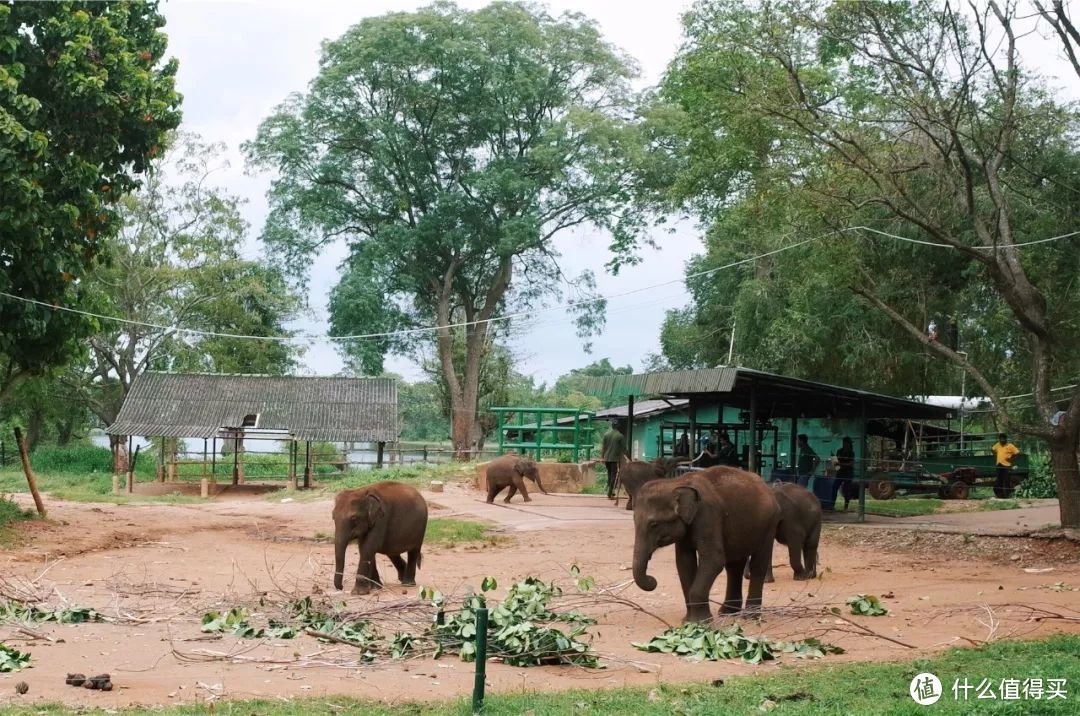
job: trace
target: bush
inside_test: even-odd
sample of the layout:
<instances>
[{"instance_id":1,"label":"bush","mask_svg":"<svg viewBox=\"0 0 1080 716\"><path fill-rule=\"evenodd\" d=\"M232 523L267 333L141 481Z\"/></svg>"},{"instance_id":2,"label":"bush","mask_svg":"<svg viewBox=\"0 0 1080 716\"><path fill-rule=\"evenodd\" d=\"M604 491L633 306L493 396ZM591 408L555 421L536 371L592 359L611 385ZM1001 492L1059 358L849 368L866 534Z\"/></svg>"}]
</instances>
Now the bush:
<instances>
[{"instance_id":1,"label":"bush","mask_svg":"<svg viewBox=\"0 0 1080 716\"><path fill-rule=\"evenodd\" d=\"M1017 486L1014 494L1018 497L1031 499L1036 498L1057 498L1057 485L1053 473L1049 453L1041 450L1034 450L1030 453L1029 462L1029 476Z\"/></svg>"},{"instance_id":2,"label":"bush","mask_svg":"<svg viewBox=\"0 0 1080 716\"><path fill-rule=\"evenodd\" d=\"M39 445L30 455L31 468L36 472L47 473L111 474L113 469L112 454L108 448L91 445L68 446L62 447L54 445ZM148 448L140 451L136 468L139 476L153 476L156 471L156 461L153 452ZM18 469L17 459L10 469Z\"/></svg>"}]
</instances>

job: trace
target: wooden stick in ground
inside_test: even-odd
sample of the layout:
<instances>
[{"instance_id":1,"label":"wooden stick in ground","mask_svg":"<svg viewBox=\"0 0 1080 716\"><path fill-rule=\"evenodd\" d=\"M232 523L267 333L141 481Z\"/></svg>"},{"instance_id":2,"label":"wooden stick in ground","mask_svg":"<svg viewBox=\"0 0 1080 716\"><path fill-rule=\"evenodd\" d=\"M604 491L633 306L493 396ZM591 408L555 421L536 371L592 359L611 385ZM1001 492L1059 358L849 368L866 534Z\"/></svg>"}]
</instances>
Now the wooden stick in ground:
<instances>
[{"instance_id":1,"label":"wooden stick in ground","mask_svg":"<svg viewBox=\"0 0 1080 716\"><path fill-rule=\"evenodd\" d=\"M14 432L24 471L38 514L42 517L46 517L46 511L43 502L36 485L36 480L30 466L26 446L21 431L20 427L15 427Z\"/></svg>"}]
</instances>

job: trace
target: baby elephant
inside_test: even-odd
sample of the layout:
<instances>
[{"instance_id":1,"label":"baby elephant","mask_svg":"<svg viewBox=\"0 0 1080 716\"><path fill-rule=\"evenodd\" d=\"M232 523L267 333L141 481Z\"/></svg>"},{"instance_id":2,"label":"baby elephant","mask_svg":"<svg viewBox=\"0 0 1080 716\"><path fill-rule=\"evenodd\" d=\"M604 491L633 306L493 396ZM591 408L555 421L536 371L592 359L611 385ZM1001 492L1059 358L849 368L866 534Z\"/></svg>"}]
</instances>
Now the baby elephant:
<instances>
[{"instance_id":1,"label":"baby elephant","mask_svg":"<svg viewBox=\"0 0 1080 716\"><path fill-rule=\"evenodd\" d=\"M544 494L548 494L541 483L536 462L531 457L510 454L500 457L488 463L486 472L487 492L487 503L493 503L496 496L504 489L509 487L509 491L503 502L508 504L514 495L520 492L525 502L531 501L525 486L524 478L530 478Z\"/></svg>"},{"instance_id":2,"label":"baby elephant","mask_svg":"<svg viewBox=\"0 0 1080 716\"><path fill-rule=\"evenodd\" d=\"M817 575L817 566L818 548L822 523L822 510L818 498L809 490L794 483L774 482L772 486L773 494L780 508L781 516L776 532L776 541L788 547L790 564L794 572L794 580L799 581L814 579ZM766 576L766 582L774 582L771 563Z\"/></svg>"},{"instance_id":3,"label":"baby elephant","mask_svg":"<svg viewBox=\"0 0 1080 716\"><path fill-rule=\"evenodd\" d=\"M671 458L657 458L650 462L634 460L622 466L618 473L618 481L626 490L628 497L625 509L632 510L635 496L642 485L649 481L657 479L675 477L678 461Z\"/></svg>"},{"instance_id":4,"label":"baby elephant","mask_svg":"<svg viewBox=\"0 0 1080 716\"><path fill-rule=\"evenodd\" d=\"M334 586L341 591L346 549L350 542L357 541L361 557L352 594L368 594L372 586L381 587L382 582L376 567L375 554L386 554L397 570L399 581L404 585L415 585L415 573L421 562L421 551L427 525L428 511L426 502L420 493L412 487L398 482L384 481L356 489L346 490L337 495L332 513L335 525L335 563ZM404 552L407 556L407 563L401 556Z\"/></svg>"}]
</instances>

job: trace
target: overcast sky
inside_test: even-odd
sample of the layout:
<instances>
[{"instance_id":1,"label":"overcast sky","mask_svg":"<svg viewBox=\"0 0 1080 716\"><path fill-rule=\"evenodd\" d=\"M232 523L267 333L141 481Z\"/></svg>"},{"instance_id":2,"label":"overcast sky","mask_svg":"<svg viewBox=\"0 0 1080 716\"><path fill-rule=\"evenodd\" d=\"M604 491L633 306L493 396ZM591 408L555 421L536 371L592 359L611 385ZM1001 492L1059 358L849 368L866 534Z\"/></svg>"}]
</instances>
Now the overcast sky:
<instances>
[{"instance_id":1,"label":"overcast sky","mask_svg":"<svg viewBox=\"0 0 1080 716\"><path fill-rule=\"evenodd\" d=\"M178 83L183 96L184 129L228 145L230 167L217 176L231 192L247 199L246 217L252 226L251 256L260 253L256 240L266 216L268 176L247 176L238 146L255 135L258 124L291 92L304 91L315 74L322 40L336 37L366 16L419 8L430 3L399 0L290 0L236 0L220 1L168 0L163 4L170 54L180 60ZM639 368L647 353L658 351L658 337L665 310L686 304L684 287L678 284L610 300L607 327L590 356L582 351L570 317L563 309L540 312L513 342L524 372L549 383L563 373L603 357ZM680 42L680 16L690 2L629 3L617 0L576 0L545 3L553 14L575 9L596 20L607 39L640 62L642 86L655 85ZM692 226L684 226L677 235L657 234L663 249L645 252L642 264L610 277L602 268L607 259L608 236L589 230L561 236L557 241L568 275L591 267L597 275L599 293L612 296L681 277L685 260L702 247ZM302 332L323 334L327 329L326 295L339 278L338 264L346 253L341 244L324 252L314 264L309 300L315 317L296 324ZM302 373L329 374L341 370L342 362L330 344L321 342L308 348ZM391 358L386 367L412 379L419 375L408 361ZM459 1L466 8L483 7L484 1Z\"/></svg>"}]
</instances>

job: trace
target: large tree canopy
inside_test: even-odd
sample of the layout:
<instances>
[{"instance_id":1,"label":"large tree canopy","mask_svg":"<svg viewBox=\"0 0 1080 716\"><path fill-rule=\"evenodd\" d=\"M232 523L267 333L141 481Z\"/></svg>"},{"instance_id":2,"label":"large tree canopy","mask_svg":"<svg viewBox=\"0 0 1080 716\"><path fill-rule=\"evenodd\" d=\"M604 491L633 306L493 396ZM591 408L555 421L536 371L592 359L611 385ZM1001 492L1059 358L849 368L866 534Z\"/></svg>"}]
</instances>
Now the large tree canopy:
<instances>
[{"instance_id":1,"label":"large tree canopy","mask_svg":"<svg viewBox=\"0 0 1080 716\"><path fill-rule=\"evenodd\" d=\"M1080 293L1075 280L1080 263L1080 241L1072 239L1032 243L1078 230L1077 108L1059 103L1021 55L1017 38L1034 27L1040 15L992 0L984 6L939 2L752 3L703 0L686 17L687 41L669 70L649 119L669 155L657 183L662 204L689 208L709 226L709 253L691 268L702 271L812 238L806 245L697 282L695 308L670 317L664 342L670 361L691 363L727 352L733 322L740 357L767 364L791 361L809 377L830 377L838 367L858 375L877 370L877 384L917 393L941 384L941 368L918 368L926 356L967 371L969 386L992 398L1005 422L1050 443L1065 526L1080 527L1080 478L1075 457L1080 426L1080 392L1051 389L1075 384L1080 367ZM1026 414L1001 396L1031 390L1037 409ZM1064 398L1069 418L1054 428L1049 419Z\"/></svg>"},{"instance_id":2,"label":"large tree canopy","mask_svg":"<svg viewBox=\"0 0 1080 716\"><path fill-rule=\"evenodd\" d=\"M146 171L159 150L165 133L180 124L179 96L174 89L176 61L162 62L167 44L156 2L7 2L0 4L0 212L0 292L49 304L75 304L81 280L100 255L102 241L116 232L122 223L114 204L136 186L136 176ZM24 375L37 374L72 357L89 325L82 317L0 297L0 398Z\"/></svg>"},{"instance_id":3,"label":"large tree canopy","mask_svg":"<svg viewBox=\"0 0 1080 716\"><path fill-rule=\"evenodd\" d=\"M134 380L148 369L179 371L284 374L294 366L297 350L287 342L235 338L186 332L181 329L262 337L289 336L283 325L299 310L300 300L278 271L241 255L249 227L240 214L241 200L211 183L223 146L204 143L195 136L180 135L162 164L140 189L116 205L122 225L118 235L106 242L112 261L95 267L85 278L84 304L98 314L123 317L131 323L103 321L90 336L87 360L73 363L64 379L69 391L86 403L106 426L114 421Z\"/></svg>"},{"instance_id":4,"label":"large tree canopy","mask_svg":"<svg viewBox=\"0 0 1080 716\"><path fill-rule=\"evenodd\" d=\"M342 336L418 326L436 326L436 354L452 400L454 446L461 454L470 448L483 356L491 350L488 320L509 306L518 311L565 290L589 292L592 276L564 277L551 239L561 231L584 223L613 228L626 195L629 173L620 159L634 132L626 124L632 63L602 39L593 23L574 13L554 18L534 6L499 2L473 12L443 2L415 12L367 19L324 47L319 73L305 95L293 95L266 121L247 150L253 162L278 172L270 193L272 209L263 238L287 260L305 259L325 242L344 236L352 250L331 306L334 331ZM401 341L377 340L356 345L371 372L379 368L383 352L408 348ZM455 352L452 324L468 323L460 362Z\"/></svg>"}]
</instances>

